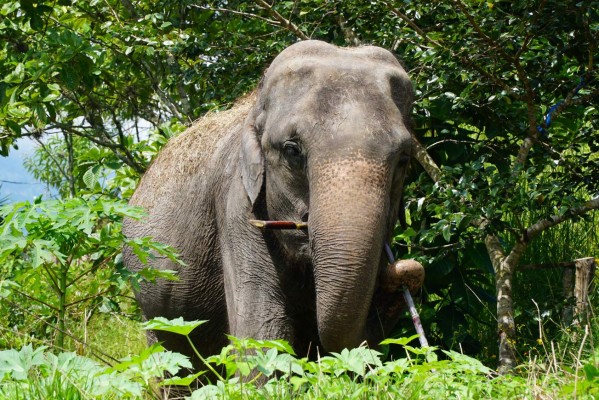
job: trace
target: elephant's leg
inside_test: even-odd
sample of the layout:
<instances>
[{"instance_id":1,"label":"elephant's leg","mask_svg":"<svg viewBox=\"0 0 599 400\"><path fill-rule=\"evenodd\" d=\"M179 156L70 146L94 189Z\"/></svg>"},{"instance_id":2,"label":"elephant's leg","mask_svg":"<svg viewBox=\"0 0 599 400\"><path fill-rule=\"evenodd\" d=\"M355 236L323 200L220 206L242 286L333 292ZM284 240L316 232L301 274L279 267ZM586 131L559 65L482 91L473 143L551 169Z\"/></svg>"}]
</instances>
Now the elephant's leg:
<instances>
[{"instance_id":1,"label":"elephant's leg","mask_svg":"<svg viewBox=\"0 0 599 400\"><path fill-rule=\"evenodd\" d=\"M270 254L262 239L262 233L253 228L247 230L240 228L238 232L231 232L222 243L223 253L223 261L224 281L229 323L229 333L240 338L273 339L283 339L292 342L294 337L293 327L286 312L285 295L282 290L277 269Z\"/></svg>"}]
</instances>

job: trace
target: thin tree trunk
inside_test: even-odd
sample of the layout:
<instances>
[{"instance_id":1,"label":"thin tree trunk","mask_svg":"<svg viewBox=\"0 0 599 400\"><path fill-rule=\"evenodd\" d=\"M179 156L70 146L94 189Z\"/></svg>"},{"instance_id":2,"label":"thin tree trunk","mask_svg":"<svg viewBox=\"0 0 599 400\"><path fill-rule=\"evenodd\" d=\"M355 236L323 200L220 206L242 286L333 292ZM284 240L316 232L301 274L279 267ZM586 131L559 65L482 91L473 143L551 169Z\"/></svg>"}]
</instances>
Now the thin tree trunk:
<instances>
[{"instance_id":1,"label":"thin tree trunk","mask_svg":"<svg viewBox=\"0 0 599 400\"><path fill-rule=\"evenodd\" d=\"M65 139L65 143L67 147L67 161L66 174L67 172L66 178L69 184L69 197L74 198L76 194L75 182L74 173L74 150L73 139L70 133L63 131L63 134Z\"/></svg>"},{"instance_id":2,"label":"thin tree trunk","mask_svg":"<svg viewBox=\"0 0 599 400\"><path fill-rule=\"evenodd\" d=\"M488 253L490 256L495 273L496 283L498 332L499 346L499 360L498 371L502 374L515 367L516 363L513 338L515 338L515 323L513 313L512 288L512 278L514 270L510 265L506 263L507 258L497 237L492 235L488 235L485 241Z\"/></svg>"},{"instance_id":3,"label":"thin tree trunk","mask_svg":"<svg viewBox=\"0 0 599 400\"><path fill-rule=\"evenodd\" d=\"M512 292L512 283L514 280L514 273L527 246L528 242L520 238L516 242L507 256L504 251L498 238L493 235L488 235L485 240L485 244L493 265L495 271L497 304L497 315L499 346L499 350L498 373L503 374L509 372L516 366L516 357L515 353L516 333L514 315L514 310Z\"/></svg>"},{"instance_id":4,"label":"thin tree trunk","mask_svg":"<svg viewBox=\"0 0 599 400\"><path fill-rule=\"evenodd\" d=\"M58 311L58 329L57 333L56 346L60 351L64 351L64 334L66 326L66 301L67 281L68 265L60 265L60 274L58 282L58 293L59 298Z\"/></svg>"}]
</instances>

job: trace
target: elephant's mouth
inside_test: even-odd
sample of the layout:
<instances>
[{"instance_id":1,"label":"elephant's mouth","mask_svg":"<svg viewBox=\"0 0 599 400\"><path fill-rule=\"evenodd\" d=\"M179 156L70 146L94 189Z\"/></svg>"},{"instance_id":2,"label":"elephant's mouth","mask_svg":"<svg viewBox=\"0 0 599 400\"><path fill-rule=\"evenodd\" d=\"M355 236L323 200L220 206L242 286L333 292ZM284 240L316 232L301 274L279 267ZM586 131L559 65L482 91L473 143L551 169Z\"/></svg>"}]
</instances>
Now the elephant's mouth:
<instances>
[{"instance_id":1,"label":"elephant's mouth","mask_svg":"<svg viewBox=\"0 0 599 400\"><path fill-rule=\"evenodd\" d=\"M249 220L249 223L255 227L267 231L272 231L277 239L281 249L285 254L288 259L300 264L305 264L309 262L310 258L310 248L307 228L308 228L307 222L262 220Z\"/></svg>"}]
</instances>

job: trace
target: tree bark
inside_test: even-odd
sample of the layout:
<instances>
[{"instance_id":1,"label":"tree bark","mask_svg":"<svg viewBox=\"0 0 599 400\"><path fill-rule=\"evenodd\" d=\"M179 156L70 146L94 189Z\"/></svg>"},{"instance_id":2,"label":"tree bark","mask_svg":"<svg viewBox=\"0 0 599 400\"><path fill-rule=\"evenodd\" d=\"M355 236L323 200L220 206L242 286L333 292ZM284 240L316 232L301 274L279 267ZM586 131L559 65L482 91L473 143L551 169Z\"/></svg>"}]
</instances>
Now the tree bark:
<instances>
[{"instance_id":1,"label":"tree bark","mask_svg":"<svg viewBox=\"0 0 599 400\"><path fill-rule=\"evenodd\" d=\"M516 367L515 344L514 339L516 335L513 311L512 288L513 274L515 270L515 266L512 262L513 258L506 257L497 236L490 235L485 238L485 243L492 262L495 273L496 282L497 310L499 348L498 373L503 374Z\"/></svg>"}]
</instances>

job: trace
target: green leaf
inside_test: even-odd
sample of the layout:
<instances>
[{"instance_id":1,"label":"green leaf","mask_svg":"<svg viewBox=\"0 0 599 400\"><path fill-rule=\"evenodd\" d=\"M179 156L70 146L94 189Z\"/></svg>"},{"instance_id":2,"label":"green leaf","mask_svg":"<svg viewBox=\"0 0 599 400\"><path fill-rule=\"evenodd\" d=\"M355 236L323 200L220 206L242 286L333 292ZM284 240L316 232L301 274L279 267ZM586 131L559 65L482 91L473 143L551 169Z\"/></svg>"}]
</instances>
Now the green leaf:
<instances>
[{"instance_id":1,"label":"green leaf","mask_svg":"<svg viewBox=\"0 0 599 400\"><path fill-rule=\"evenodd\" d=\"M11 288L20 288L20 285L15 282L8 280L1 280L0 283L0 298L5 298L11 295L12 291L11 292Z\"/></svg>"},{"instance_id":2,"label":"green leaf","mask_svg":"<svg viewBox=\"0 0 599 400\"><path fill-rule=\"evenodd\" d=\"M106 371L109 373L116 371L122 372L135 366L139 366L153 354L165 351L164 347L160 343L155 343L150 346L146 348L139 354L129 357L122 359L119 363L114 365Z\"/></svg>"},{"instance_id":3,"label":"green leaf","mask_svg":"<svg viewBox=\"0 0 599 400\"><path fill-rule=\"evenodd\" d=\"M454 361L458 362L457 366L461 371L477 373L487 375L493 372L491 369L483 365L480 361L466 355L451 350L449 351L442 351L447 355Z\"/></svg>"},{"instance_id":4,"label":"green leaf","mask_svg":"<svg viewBox=\"0 0 599 400\"><path fill-rule=\"evenodd\" d=\"M44 364L44 359L43 352L46 347L42 346L34 350L31 344L28 344L19 351L12 349L10 350L0 351L0 377L8 372L15 380L22 381L27 380L29 371L36 366Z\"/></svg>"},{"instance_id":5,"label":"green leaf","mask_svg":"<svg viewBox=\"0 0 599 400\"><path fill-rule=\"evenodd\" d=\"M291 345L287 341L279 339L275 340L262 340L250 338L245 338L241 339L231 335L226 335L231 342L235 348L240 349L275 349L280 352L283 352L288 354L295 355L295 353Z\"/></svg>"},{"instance_id":6,"label":"green leaf","mask_svg":"<svg viewBox=\"0 0 599 400\"><path fill-rule=\"evenodd\" d=\"M456 264L448 257L444 257L436 261L426 267L426 272L425 281L439 281L444 278L452 271L456 268Z\"/></svg>"},{"instance_id":7,"label":"green leaf","mask_svg":"<svg viewBox=\"0 0 599 400\"><path fill-rule=\"evenodd\" d=\"M57 246L53 242L45 240L37 240L33 242L33 248L31 249L32 263L32 268L38 268L43 265L47 263L52 263L59 260L64 258L64 255L60 254L57 250Z\"/></svg>"},{"instance_id":8,"label":"green leaf","mask_svg":"<svg viewBox=\"0 0 599 400\"><path fill-rule=\"evenodd\" d=\"M2 6L0 10L0 14L6 16L10 14L19 9L20 4L18 3L20 2L7 2L2 5Z\"/></svg>"},{"instance_id":9,"label":"green leaf","mask_svg":"<svg viewBox=\"0 0 599 400\"><path fill-rule=\"evenodd\" d=\"M25 75L25 65L22 63L18 63L15 67L13 71L4 77L3 81L7 83L19 83L23 82Z\"/></svg>"},{"instance_id":10,"label":"green leaf","mask_svg":"<svg viewBox=\"0 0 599 400\"><path fill-rule=\"evenodd\" d=\"M399 345L404 346L408 344L413 341L419 337L419 334L416 334L409 337L394 338L396 339L391 338L383 340L380 344L382 345L395 344Z\"/></svg>"},{"instance_id":11,"label":"green leaf","mask_svg":"<svg viewBox=\"0 0 599 400\"><path fill-rule=\"evenodd\" d=\"M158 279L165 279L171 281L176 281L179 279L178 272L171 270L166 270L149 267L145 267L137 272L140 277L149 282L154 282Z\"/></svg>"},{"instance_id":12,"label":"green leaf","mask_svg":"<svg viewBox=\"0 0 599 400\"><path fill-rule=\"evenodd\" d=\"M199 377L208 371L200 371L196 373L189 375L185 377L174 377L166 379L160 382L160 386L178 385L179 386L189 386L193 384Z\"/></svg>"},{"instance_id":13,"label":"green leaf","mask_svg":"<svg viewBox=\"0 0 599 400\"><path fill-rule=\"evenodd\" d=\"M22 103L10 103L7 111L9 116L10 116L16 119L22 119L26 118L30 115L31 111L29 107Z\"/></svg>"},{"instance_id":14,"label":"green leaf","mask_svg":"<svg viewBox=\"0 0 599 400\"><path fill-rule=\"evenodd\" d=\"M583 366L583 370L585 374L585 376L588 381L593 381L598 380L599 382L599 368L596 366L592 364L586 364Z\"/></svg>"},{"instance_id":15,"label":"green leaf","mask_svg":"<svg viewBox=\"0 0 599 400\"><path fill-rule=\"evenodd\" d=\"M42 99L42 102L50 102L55 100L59 98L60 97L60 93L55 92L51 92Z\"/></svg>"},{"instance_id":16,"label":"green leaf","mask_svg":"<svg viewBox=\"0 0 599 400\"><path fill-rule=\"evenodd\" d=\"M214 399L224 398L224 391L217 385L205 385L200 388L192 392L191 400L195 400Z\"/></svg>"},{"instance_id":17,"label":"green leaf","mask_svg":"<svg viewBox=\"0 0 599 400\"><path fill-rule=\"evenodd\" d=\"M153 319L144 323L143 325L143 329L148 330L157 330L180 334L181 335L188 336L194 329L203 324L207 322L206 320L184 321L182 317L177 318L172 320L169 320L163 317L157 317Z\"/></svg>"},{"instance_id":18,"label":"green leaf","mask_svg":"<svg viewBox=\"0 0 599 400\"><path fill-rule=\"evenodd\" d=\"M85 172L83 176L83 180L85 184L89 189L93 189L98 181L97 180L96 176L92 170L91 168Z\"/></svg>"},{"instance_id":19,"label":"green leaf","mask_svg":"<svg viewBox=\"0 0 599 400\"><path fill-rule=\"evenodd\" d=\"M451 236L451 225L448 223L446 223L442 228L442 235L446 242L450 242Z\"/></svg>"}]
</instances>

